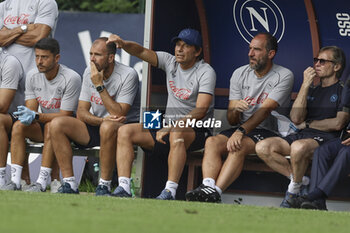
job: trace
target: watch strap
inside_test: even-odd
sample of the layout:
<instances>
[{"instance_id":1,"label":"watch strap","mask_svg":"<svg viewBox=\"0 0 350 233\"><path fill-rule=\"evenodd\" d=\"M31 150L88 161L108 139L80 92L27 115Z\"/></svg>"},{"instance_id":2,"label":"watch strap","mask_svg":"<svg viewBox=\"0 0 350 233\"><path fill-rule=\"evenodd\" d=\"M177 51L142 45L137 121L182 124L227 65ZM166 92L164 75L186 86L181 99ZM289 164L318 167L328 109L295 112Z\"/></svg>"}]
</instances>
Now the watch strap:
<instances>
[{"instance_id":1,"label":"watch strap","mask_svg":"<svg viewBox=\"0 0 350 233\"><path fill-rule=\"evenodd\" d=\"M246 130L241 126L240 126L235 130L238 130L240 132L244 135L246 134Z\"/></svg>"},{"instance_id":2,"label":"watch strap","mask_svg":"<svg viewBox=\"0 0 350 233\"><path fill-rule=\"evenodd\" d=\"M101 93L105 88L105 86L103 85L98 86L96 88L97 92Z\"/></svg>"}]
</instances>

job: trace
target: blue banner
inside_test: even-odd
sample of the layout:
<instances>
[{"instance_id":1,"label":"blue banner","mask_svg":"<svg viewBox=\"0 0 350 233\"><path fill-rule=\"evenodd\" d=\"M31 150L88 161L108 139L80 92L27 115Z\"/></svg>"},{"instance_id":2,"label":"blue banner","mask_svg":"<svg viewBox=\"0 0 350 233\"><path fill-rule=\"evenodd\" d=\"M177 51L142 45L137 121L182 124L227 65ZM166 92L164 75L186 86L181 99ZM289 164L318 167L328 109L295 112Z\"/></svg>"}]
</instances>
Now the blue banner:
<instances>
[{"instance_id":1,"label":"blue banner","mask_svg":"<svg viewBox=\"0 0 350 233\"><path fill-rule=\"evenodd\" d=\"M346 69L343 74L342 79L346 79L350 73L350 68L349 64L350 58L350 1L336 0L332 0L331 3L328 1L315 0L314 3L315 11L317 18L320 36L321 46L326 46L335 45L343 49L347 57Z\"/></svg>"},{"instance_id":2,"label":"blue banner","mask_svg":"<svg viewBox=\"0 0 350 233\"><path fill-rule=\"evenodd\" d=\"M298 90L301 84L303 71L308 66L313 65L313 59L311 37L308 20L303 0L286 1L280 0L269 1L253 0L221 0L219 5L216 1L204 0L207 16L207 20L209 25L211 62L217 73L217 87L222 88L229 88L229 81L232 74L235 69L243 65L248 64L248 50L251 39L259 32L269 32L273 34L279 42L279 49L274 60L275 63L286 67L293 71L296 79L294 86L294 91Z\"/></svg>"},{"instance_id":3,"label":"blue banner","mask_svg":"<svg viewBox=\"0 0 350 233\"><path fill-rule=\"evenodd\" d=\"M89 52L92 42L103 35L107 37L112 33L120 35L123 39L135 41L143 45L144 23L144 14L120 14L100 13L68 12L60 12L56 30L54 37L59 41L61 48L61 56L60 63L64 64L73 69L82 75L89 61ZM134 68L139 74L141 79L142 63L139 59L132 56L125 52L118 49L116 59L124 64L129 65Z\"/></svg>"}]
</instances>

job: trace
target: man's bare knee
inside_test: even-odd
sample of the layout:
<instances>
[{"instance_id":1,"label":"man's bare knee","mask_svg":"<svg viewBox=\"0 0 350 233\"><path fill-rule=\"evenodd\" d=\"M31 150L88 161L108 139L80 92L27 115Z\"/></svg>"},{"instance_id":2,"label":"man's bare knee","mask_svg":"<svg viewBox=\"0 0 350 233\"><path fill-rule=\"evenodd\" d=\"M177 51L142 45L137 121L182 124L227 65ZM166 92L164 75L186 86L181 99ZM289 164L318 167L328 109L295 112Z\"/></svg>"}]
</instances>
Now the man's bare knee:
<instances>
[{"instance_id":1,"label":"man's bare knee","mask_svg":"<svg viewBox=\"0 0 350 233\"><path fill-rule=\"evenodd\" d=\"M178 138L173 140L173 144L182 143L186 142L184 140L184 138Z\"/></svg>"},{"instance_id":2,"label":"man's bare knee","mask_svg":"<svg viewBox=\"0 0 350 233\"><path fill-rule=\"evenodd\" d=\"M265 140L261 140L263 141L260 141L256 144L255 149L258 156L263 159L268 157L271 152L271 149L272 145L269 141Z\"/></svg>"},{"instance_id":3,"label":"man's bare knee","mask_svg":"<svg viewBox=\"0 0 350 233\"><path fill-rule=\"evenodd\" d=\"M12 135L14 134L21 133L23 132L24 126L20 121L16 121L13 126L12 129Z\"/></svg>"},{"instance_id":4,"label":"man's bare knee","mask_svg":"<svg viewBox=\"0 0 350 233\"><path fill-rule=\"evenodd\" d=\"M129 126L131 125L124 125L120 127L119 126L118 133L118 141L121 140L127 140L131 139L131 138L134 133L134 131L132 127Z\"/></svg>"},{"instance_id":5,"label":"man's bare knee","mask_svg":"<svg viewBox=\"0 0 350 233\"><path fill-rule=\"evenodd\" d=\"M52 119L49 126L49 132L52 133L57 133L59 131L63 129L61 128L65 125L64 123L65 121L63 117L58 117L53 119Z\"/></svg>"},{"instance_id":6,"label":"man's bare knee","mask_svg":"<svg viewBox=\"0 0 350 233\"><path fill-rule=\"evenodd\" d=\"M101 137L108 138L113 137L117 135L117 132L119 127L116 123L108 121L104 121L100 126L100 130L99 130Z\"/></svg>"},{"instance_id":7,"label":"man's bare knee","mask_svg":"<svg viewBox=\"0 0 350 233\"><path fill-rule=\"evenodd\" d=\"M209 148L217 147L217 146L222 144L225 143L225 142L221 140L216 136L211 136L209 137L208 137L205 143L205 147L211 147Z\"/></svg>"}]
</instances>

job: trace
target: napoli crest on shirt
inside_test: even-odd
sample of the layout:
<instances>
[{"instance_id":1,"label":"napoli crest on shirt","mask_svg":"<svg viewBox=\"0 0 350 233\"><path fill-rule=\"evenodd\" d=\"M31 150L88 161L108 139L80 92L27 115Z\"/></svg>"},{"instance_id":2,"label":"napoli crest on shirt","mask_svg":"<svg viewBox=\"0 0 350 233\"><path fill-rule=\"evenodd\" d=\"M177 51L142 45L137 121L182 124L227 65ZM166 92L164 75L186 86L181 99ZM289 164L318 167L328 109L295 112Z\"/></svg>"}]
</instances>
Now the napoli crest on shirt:
<instances>
[{"instance_id":1,"label":"napoli crest on shirt","mask_svg":"<svg viewBox=\"0 0 350 233\"><path fill-rule=\"evenodd\" d=\"M58 87L56 91L58 95L62 95L63 93L62 87L61 89L59 86L59 89Z\"/></svg>"},{"instance_id":2,"label":"napoli crest on shirt","mask_svg":"<svg viewBox=\"0 0 350 233\"><path fill-rule=\"evenodd\" d=\"M28 9L30 10L28 11L35 11L36 8L34 4L35 3L31 4L30 4Z\"/></svg>"},{"instance_id":3,"label":"napoli crest on shirt","mask_svg":"<svg viewBox=\"0 0 350 233\"><path fill-rule=\"evenodd\" d=\"M315 97L311 96L307 96L307 100L310 101L314 101Z\"/></svg>"},{"instance_id":4,"label":"napoli crest on shirt","mask_svg":"<svg viewBox=\"0 0 350 233\"><path fill-rule=\"evenodd\" d=\"M337 94L333 94L330 98L330 102L334 103L335 102L338 100L338 95Z\"/></svg>"}]
</instances>

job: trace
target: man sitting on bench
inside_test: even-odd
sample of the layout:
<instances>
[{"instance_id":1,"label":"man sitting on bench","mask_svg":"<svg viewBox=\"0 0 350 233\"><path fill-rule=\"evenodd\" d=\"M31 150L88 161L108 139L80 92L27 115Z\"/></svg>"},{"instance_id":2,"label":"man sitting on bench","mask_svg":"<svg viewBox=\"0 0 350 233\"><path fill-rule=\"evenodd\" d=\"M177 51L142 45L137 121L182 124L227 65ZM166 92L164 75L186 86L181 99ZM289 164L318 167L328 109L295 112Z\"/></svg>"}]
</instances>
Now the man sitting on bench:
<instances>
[{"instance_id":1,"label":"man sitting on bench","mask_svg":"<svg viewBox=\"0 0 350 233\"><path fill-rule=\"evenodd\" d=\"M341 98L342 94L343 85L339 80L345 67L345 56L343 51L339 48L335 46L329 46L321 49L318 55L314 60L314 66L304 70L304 79L296 99L293 104L290 114L291 121L301 130L284 138L278 137L268 138L258 143L256 147L257 154L269 166L276 171L290 179L290 183L280 207L285 208L291 208L289 200L307 192L307 186L309 182L309 178L304 176L315 149L327 141L331 139L339 136L341 131L345 126L349 118L348 108L343 107L345 103ZM312 85L315 77L320 77L320 84L316 86ZM290 154L291 163L284 157Z\"/></svg>"},{"instance_id":2,"label":"man sitting on bench","mask_svg":"<svg viewBox=\"0 0 350 233\"><path fill-rule=\"evenodd\" d=\"M89 148L100 145L100 162L101 176L96 191L96 195L110 195L111 191L111 184L113 169L115 168L116 150L116 145L118 129L124 122L137 121L138 119L131 119L128 113L131 108L140 108L133 104L138 91L139 80L136 71L132 68L115 61L116 47L114 43L107 43L107 38L103 37L94 41L90 50L90 67L87 67L84 73L82 90L79 99L77 114L77 118L71 117L64 117L58 118L52 121L50 129L51 137L55 139L52 143L54 151L62 173L63 179L63 183L59 191L62 193L71 193L75 194L79 193L76 181L73 173L71 140L80 148Z\"/></svg>"},{"instance_id":3,"label":"man sitting on bench","mask_svg":"<svg viewBox=\"0 0 350 233\"><path fill-rule=\"evenodd\" d=\"M291 71L272 62L276 54L278 45L276 39L268 33L260 33L255 36L250 43L248 56L250 63L235 70L230 81L230 89L229 104L227 112L227 119L231 125L235 125L233 128L226 130L215 136L208 138L205 144L205 150L202 164L203 182L199 187L186 193L186 200L190 201L213 202L221 202L221 194L241 173L246 155L255 153L255 144L259 141L272 136L277 136L277 124L273 124L276 120L271 116L270 112L278 107L287 107L290 102L290 96L294 81L294 77ZM222 163L222 155L228 154L224 163Z\"/></svg>"}]
</instances>

